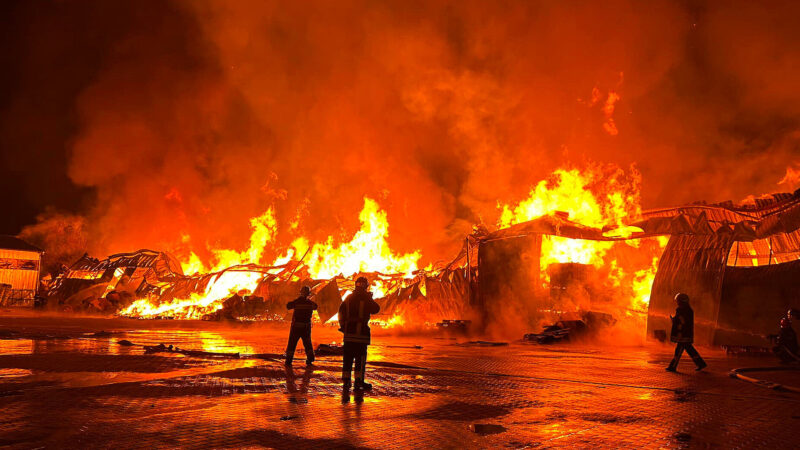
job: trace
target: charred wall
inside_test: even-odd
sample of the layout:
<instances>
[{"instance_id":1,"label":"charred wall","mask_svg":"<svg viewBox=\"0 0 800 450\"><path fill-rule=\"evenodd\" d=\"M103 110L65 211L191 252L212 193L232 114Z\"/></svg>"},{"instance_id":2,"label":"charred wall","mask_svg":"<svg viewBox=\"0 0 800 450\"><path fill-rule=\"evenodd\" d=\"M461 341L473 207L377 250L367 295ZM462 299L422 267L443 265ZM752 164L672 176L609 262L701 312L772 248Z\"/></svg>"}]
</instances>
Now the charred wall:
<instances>
[{"instance_id":1,"label":"charred wall","mask_svg":"<svg viewBox=\"0 0 800 450\"><path fill-rule=\"evenodd\" d=\"M485 241L480 244L478 252L478 306L487 322L502 323L510 313L521 313L525 315L516 319L525 318L530 319L534 313L532 306L537 303L531 300L537 298L537 291L540 287L540 273L541 235L528 235Z\"/></svg>"}]
</instances>

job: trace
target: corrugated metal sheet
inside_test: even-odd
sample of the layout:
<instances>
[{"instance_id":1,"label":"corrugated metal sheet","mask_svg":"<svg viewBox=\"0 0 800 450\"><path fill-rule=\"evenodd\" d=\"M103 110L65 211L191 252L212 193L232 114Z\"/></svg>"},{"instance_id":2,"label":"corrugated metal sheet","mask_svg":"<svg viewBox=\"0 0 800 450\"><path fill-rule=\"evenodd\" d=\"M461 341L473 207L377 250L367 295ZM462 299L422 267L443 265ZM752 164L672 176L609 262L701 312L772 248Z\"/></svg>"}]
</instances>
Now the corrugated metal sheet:
<instances>
[{"instance_id":1,"label":"corrugated metal sheet","mask_svg":"<svg viewBox=\"0 0 800 450\"><path fill-rule=\"evenodd\" d=\"M14 290L18 290L37 291L39 282L40 256L39 252L16 250L0 249L0 260L4 260L13 264L0 269L0 283L6 284L10 284ZM20 263L14 263L14 261L25 261L25 265L29 266L33 262L33 270L19 269Z\"/></svg>"},{"instance_id":2,"label":"corrugated metal sheet","mask_svg":"<svg viewBox=\"0 0 800 450\"><path fill-rule=\"evenodd\" d=\"M751 204L735 205L730 202L715 204L698 204L672 208L650 210L642 213L642 220L634 224L648 234L660 233L665 234L731 234L736 241L752 241L778 234L793 233L800 228L800 191L794 194L777 194L766 198L753 200Z\"/></svg>"},{"instance_id":3,"label":"corrugated metal sheet","mask_svg":"<svg viewBox=\"0 0 800 450\"><path fill-rule=\"evenodd\" d=\"M764 239L760 239L749 242L735 242L732 247L728 259L728 266L751 267L772 265L794 261L800 259L800 231L796 231L792 233L777 234Z\"/></svg>"},{"instance_id":4,"label":"corrugated metal sheet","mask_svg":"<svg viewBox=\"0 0 800 450\"><path fill-rule=\"evenodd\" d=\"M40 260L40 255L38 252L24 251L16 250L0 249L0 258L18 259L27 260Z\"/></svg>"},{"instance_id":5,"label":"corrugated metal sheet","mask_svg":"<svg viewBox=\"0 0 800 450\"><path fill-rule=\"evenodd\" d=\"M685 235L671 237L659 262L651 293L648 317L648 334L657 329L669 331L672 325L668 317L674 313L675 307L674 296L680 292L687 293L691 300L691 304L695 312L695 340L700 343L711 344L716 326L723 278L726 267L726 261L732 242L729 236L710 235L706 236Z\"/></svg>"},{"instance_id":6,"label":"corrugated metal sheet","mask_svg":"<svg viewBox=\"0 0 800 450\"><path fill-rule=\"evenodd\" d=\"M14 290L36 290L38 286L39 275L38 271L22 270L14 270L0 269L0 283L5 284L10 284Z\"/></svg>"}]
</instances>

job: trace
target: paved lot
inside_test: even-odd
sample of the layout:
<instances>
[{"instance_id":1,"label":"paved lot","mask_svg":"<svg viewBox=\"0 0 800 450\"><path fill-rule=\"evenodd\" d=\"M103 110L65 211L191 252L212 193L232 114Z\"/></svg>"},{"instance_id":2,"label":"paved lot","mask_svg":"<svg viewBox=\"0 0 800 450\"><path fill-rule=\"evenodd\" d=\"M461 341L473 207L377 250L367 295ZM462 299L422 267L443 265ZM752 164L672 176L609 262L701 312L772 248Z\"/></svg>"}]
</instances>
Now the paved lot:
<instances>
[{"instance_id":1,"label":"paved lot","mask_svg":"<svg viewBox=\"0 0 800 450\"><path fill-rule=\"evenodd\" d=\"M0 317L0 444L17 448L252 447L295 448L551 448L555 447L748 448L784 448L800 446L800 395L776 391L728 377L730 368L774 365L773 359L727 357L718 351L703 348L710 370L696 374L687 358L676 375L663 371L672 349L658 345L612 349L583 345L540 346L513 342L506 346L464 344L469 338L377 336L371 351L367 377L376 387L362 399L342 403L338 356L320 357L316 368L306 369L299 354L291 371L275 357L285 346L285 329L274 325L229 327L214 323L30 317ZM165 353L145 354L142 346L119 346L121 338L137 344L173 344L185 349L242 353L242 358L207 358ZM331 328L315 328L315 343L335 341L340 336ZM800 386L800 377L795 372L765 373L782 381Z\"/></svg>"}]
</instances>

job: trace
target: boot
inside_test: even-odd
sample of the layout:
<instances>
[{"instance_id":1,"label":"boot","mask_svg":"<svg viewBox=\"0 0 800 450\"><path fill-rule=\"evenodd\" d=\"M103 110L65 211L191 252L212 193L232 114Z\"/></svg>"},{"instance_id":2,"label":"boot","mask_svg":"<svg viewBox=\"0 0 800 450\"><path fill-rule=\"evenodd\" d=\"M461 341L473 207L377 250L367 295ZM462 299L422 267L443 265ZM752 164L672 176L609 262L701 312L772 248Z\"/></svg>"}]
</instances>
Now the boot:
<instances>
[{"instance_id":1,"label":"boot","mask_svg":"<svg viewBox=\"0 0 800 450\"><path fill-rule=\"evenodd\" d=\"M371 391L372 389L372 385L361 380L356 380L355 383L355 389L361 391Z\"/></svg>"},{"instance_id":2,"label":"boot","mask_svg":"<svg viewBox=\"0 0 800 450\"><path fill-rule=\"evenodd\" d=\"M357 405L359 405L363 403L364 399L363 391L361 390L355 390L354 393L354 400Z\"/></svg>"},{"instance_id":3,"label":"boot","mask_svg":"<svg viewBox=\"0 0 800 450\"><path fill-rule=\"evenodd\" d=\"M671 372L677 372L677 362L673 359L665 370Z\"/></svg>"},{"instance_id":4,"label":"boot","mask_svg":"<svg viewBox=\"0 0 800 450\"><path fill-rule=\"evenodd\" d=\"M345 404L350 402L350 394L351 384L349 380L344 380L343 383L342 389L341 400L342 404Z\"/></svg>"},{"instance_id":5,"label":"boot","mask_svg":"<svg viewBox=\"0 0 800 450\"><path fill-rule=\"evenodd\" d=\"M695 358L693 358L694 363L695 361L696 367L695 371L700 371L707 367L707 364L699 355Z\"/></svg>"}]
</instances>

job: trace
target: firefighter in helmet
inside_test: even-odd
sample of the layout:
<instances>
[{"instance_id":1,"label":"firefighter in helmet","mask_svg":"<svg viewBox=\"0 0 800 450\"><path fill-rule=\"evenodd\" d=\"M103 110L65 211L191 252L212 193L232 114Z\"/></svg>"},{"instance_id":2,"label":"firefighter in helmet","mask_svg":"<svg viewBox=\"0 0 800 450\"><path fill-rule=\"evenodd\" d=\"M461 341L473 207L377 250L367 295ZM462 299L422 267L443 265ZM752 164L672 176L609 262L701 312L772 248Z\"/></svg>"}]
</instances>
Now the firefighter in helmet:
<instances>
[{"instance_id":1,"label":"firefighter in helmet","mask_svg":"<svg viewBox=\"0 0 800 450\"><path fill-rule=\"evenodd\" d=\"M696 371L701 370L707 366L704 360L693 346L693 311L689 304L689 296L684 293L680 293L675 296L675 300L677 305L675 316L672 318L671 341L677 344L673 358L666 370L673 372L677 372L677 366L684 350L688 353L696 365Z\"/></svg>"},{"instance_id":2,"label":"firefighter in helmet","mask_svg":"<svg viewBox=\"0 0 800 450\"><path fill-rule=\"evenodd\" d=\"M773 351L783 363L787 363L800 361L800 356L798 356L798 344L797 335L792 327L792 319L798 317L797 310L790 309L785 317L781 318L780 323L780 329L778 335L771 335L770 337L776 345L773 347Z\"/></svg>"},{"instance_id":3,"label":"firefighter in helmet","mask_svg":"<svg viewBox=\"0 0 800 450\"><path fill-rule=\"evenodd\" d=\"M369 283L365 277L359 277L356 281L354 291L341 303L338 313L338 318L340 326L339 331L343 332L343 365L342 376L344 393L349 393L351 386L351 375L353 363L355 362L355 380L352 385L357 392L370 391L372 386L364 381L367 352L367 348L371 341L369 324L370 316L380 311L380 306L372 299L372 293L368 291Z\"/></svg>"},{"instance_id":4,"label":"firefighter in helmet","mask_svg":"<svg viewBox=\"0 0 800 450\"><path fill-rule=\"evenodd\" d=\"M286 351L286 366L291 366L296 348L298 340L302 339L304 348L306 355L306 365L312 365L315 359L312 341L311 340L311 318L318 305L309 298L311 290L308 286L302 286L299 297L287 304L287 310L294 310L288 343Z\"/></svg>"}]
</instances>

